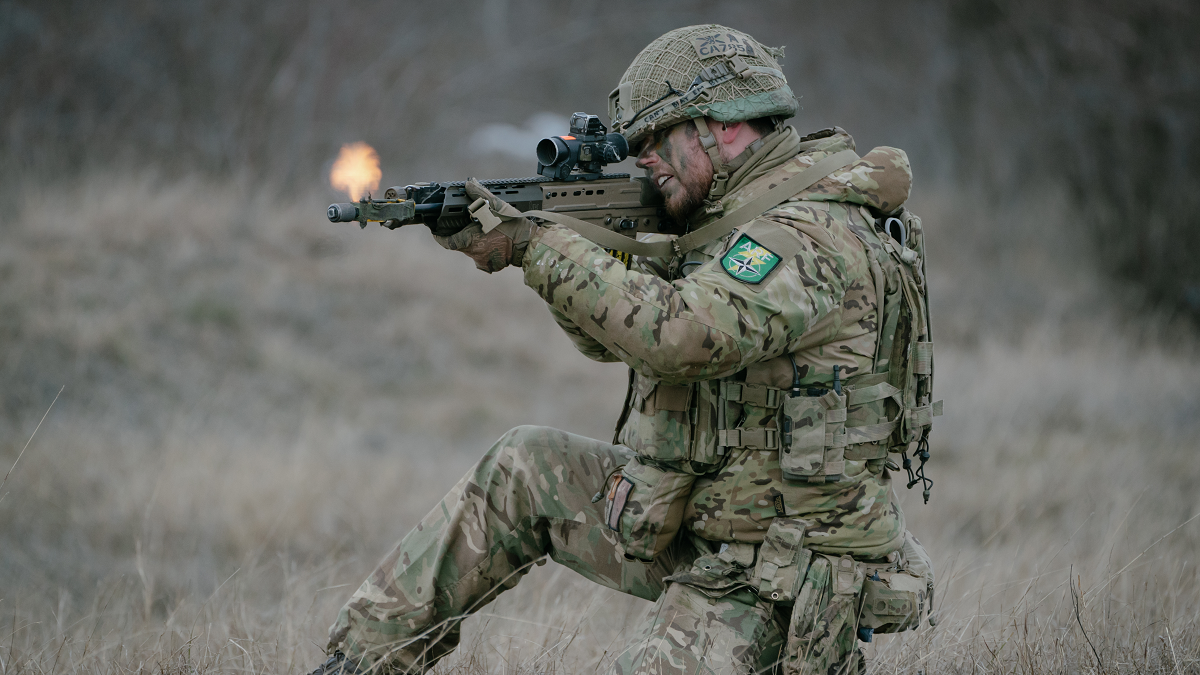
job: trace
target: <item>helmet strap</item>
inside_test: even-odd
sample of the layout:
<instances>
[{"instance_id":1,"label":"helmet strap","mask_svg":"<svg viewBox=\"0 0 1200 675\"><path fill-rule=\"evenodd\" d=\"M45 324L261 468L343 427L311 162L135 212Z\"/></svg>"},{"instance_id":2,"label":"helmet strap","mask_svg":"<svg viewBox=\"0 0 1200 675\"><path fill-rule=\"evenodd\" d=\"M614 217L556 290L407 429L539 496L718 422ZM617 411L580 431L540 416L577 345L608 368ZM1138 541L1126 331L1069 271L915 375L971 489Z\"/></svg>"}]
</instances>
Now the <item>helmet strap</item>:
<instances>
[{"instance_id":1,"label":"helmet strap","mask_svg":"<svg viewBox=\"0 0 1200 675\"><path fill-rule=\"evenodd\" d=\"M729 177L729 171L721 159L715 136L711 132L704 117L691 118L698 131L700 143L710 158L714 172L713 179L705 206L706 213L711 214L722 210L721 200L726 194Z\"/></svg>"}]
</instances>

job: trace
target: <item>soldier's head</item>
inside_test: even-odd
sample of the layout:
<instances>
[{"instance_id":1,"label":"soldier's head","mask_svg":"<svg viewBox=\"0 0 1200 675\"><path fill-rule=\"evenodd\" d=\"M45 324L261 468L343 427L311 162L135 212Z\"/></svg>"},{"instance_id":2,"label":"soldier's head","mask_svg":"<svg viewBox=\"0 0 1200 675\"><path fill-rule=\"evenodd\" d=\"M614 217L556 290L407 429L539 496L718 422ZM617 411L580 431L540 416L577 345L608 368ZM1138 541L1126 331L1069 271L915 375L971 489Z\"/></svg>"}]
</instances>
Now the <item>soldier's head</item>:
<instances>
[{"instance_id":1,"label":"soldier's head","mask_svg":"<svg viewBox=\"0 0 1200 675\"><path fill-rule=\"evenodd\" d=\"M722 26L710 24L674 29L652 42L635 58L610 96L609 115L613 130L624 134L640 165L662 191L670 216L681 223L706 201L717 202L725 193L725 181L744 151L759 137L769 134L797 112L798 103L776 61L782 57L782 50L765 47L744 33Z\"/></svg>"}]
</instances>

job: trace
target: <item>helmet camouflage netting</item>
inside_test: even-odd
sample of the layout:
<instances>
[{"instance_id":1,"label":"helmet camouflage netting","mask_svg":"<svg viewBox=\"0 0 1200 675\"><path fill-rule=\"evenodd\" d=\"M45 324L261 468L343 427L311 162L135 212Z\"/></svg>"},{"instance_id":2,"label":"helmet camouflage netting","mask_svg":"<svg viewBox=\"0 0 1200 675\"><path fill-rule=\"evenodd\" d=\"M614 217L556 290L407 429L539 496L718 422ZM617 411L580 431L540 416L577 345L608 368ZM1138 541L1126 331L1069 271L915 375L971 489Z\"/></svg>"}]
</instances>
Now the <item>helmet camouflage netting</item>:
<instances>
[{"instance_id":1,"label":"helmet camouflage netting","mask_svg":"<svg viewBox=\"0 0 1200 675\"><path fill-rule=\"evenodd\" d=\"M669 127L683 120L707 116L719 121L733 122L766 117L789 118L798 111L798 103L776 61L783 56L783 48L767 48L745 33L714 24L677 28L656 39L635 58L610 96L610 119L613 129L623 134L632 145L656 129Z\"/></svg>"}]
</instances>

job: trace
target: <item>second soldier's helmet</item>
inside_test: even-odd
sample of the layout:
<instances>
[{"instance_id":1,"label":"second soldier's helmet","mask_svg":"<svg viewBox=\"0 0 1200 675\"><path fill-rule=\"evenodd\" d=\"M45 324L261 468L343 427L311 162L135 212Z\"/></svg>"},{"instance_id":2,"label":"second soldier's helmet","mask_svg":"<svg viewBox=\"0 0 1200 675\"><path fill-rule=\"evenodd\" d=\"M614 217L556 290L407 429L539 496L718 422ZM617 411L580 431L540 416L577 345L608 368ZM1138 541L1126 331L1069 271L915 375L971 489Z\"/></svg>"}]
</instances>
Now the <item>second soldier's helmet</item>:
<instances>
[{"instance_id":1,"label":"second soldier's helmet","mask_svg":"<svg viewBox=\"0 0 1200 675\"><path fill-rule=\"evenodd\" d=\"M688 119L708 116L717 121L732 122L771 117L782 119L792 117L798 110L798 101L788 85L777 60L783 57L783 48L767 48L744 33L717 24L706 24L675 29L656 39L637 55L609 97L609 116L613 130L622 133L633 147L649 134Z\"/></svg>"}]
</instances>

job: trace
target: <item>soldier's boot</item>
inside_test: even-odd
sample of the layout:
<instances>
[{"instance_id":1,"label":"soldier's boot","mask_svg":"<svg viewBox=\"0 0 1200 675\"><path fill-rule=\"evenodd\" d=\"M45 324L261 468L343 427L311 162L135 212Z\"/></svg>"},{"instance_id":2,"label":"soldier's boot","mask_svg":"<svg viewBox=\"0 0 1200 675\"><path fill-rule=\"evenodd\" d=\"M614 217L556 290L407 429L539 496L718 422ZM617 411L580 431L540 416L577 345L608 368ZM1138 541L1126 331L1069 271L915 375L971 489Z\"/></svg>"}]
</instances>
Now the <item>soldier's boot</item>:
<instances>
[{"instance_id":1,"label":"soldier's boot","mask_svg":"<svg viewBox=\"0 0 1200 675\"><path fill-rule=\"evenodd\" d=\"M358 669L353 661L346 659L345 655L340 651L335 651L328 659L309 675L359 675L363 672Z\"/></svg>"},{"instance_id":2,"label":"soldier's boot","mask_svg":"<svg viewBox=\"0 0 1200 675\"><path fill-rule=\"evenodd\" d=\"M370 665L382 672L423 672L457 645L459 621L517 583L532 565L547 555L593 581L650 600L656 600L680 553L674 549L659 556L654 565L627 561L619 551L617 534L604 526L603 501L592 503L593 496L602 490L607 476L629 460L629 449L547 428L517 427L501 438L443 500L398 544L344 606L331 630L329 650L339 649L371 673Z\"/></svg>"}]
</instances>

